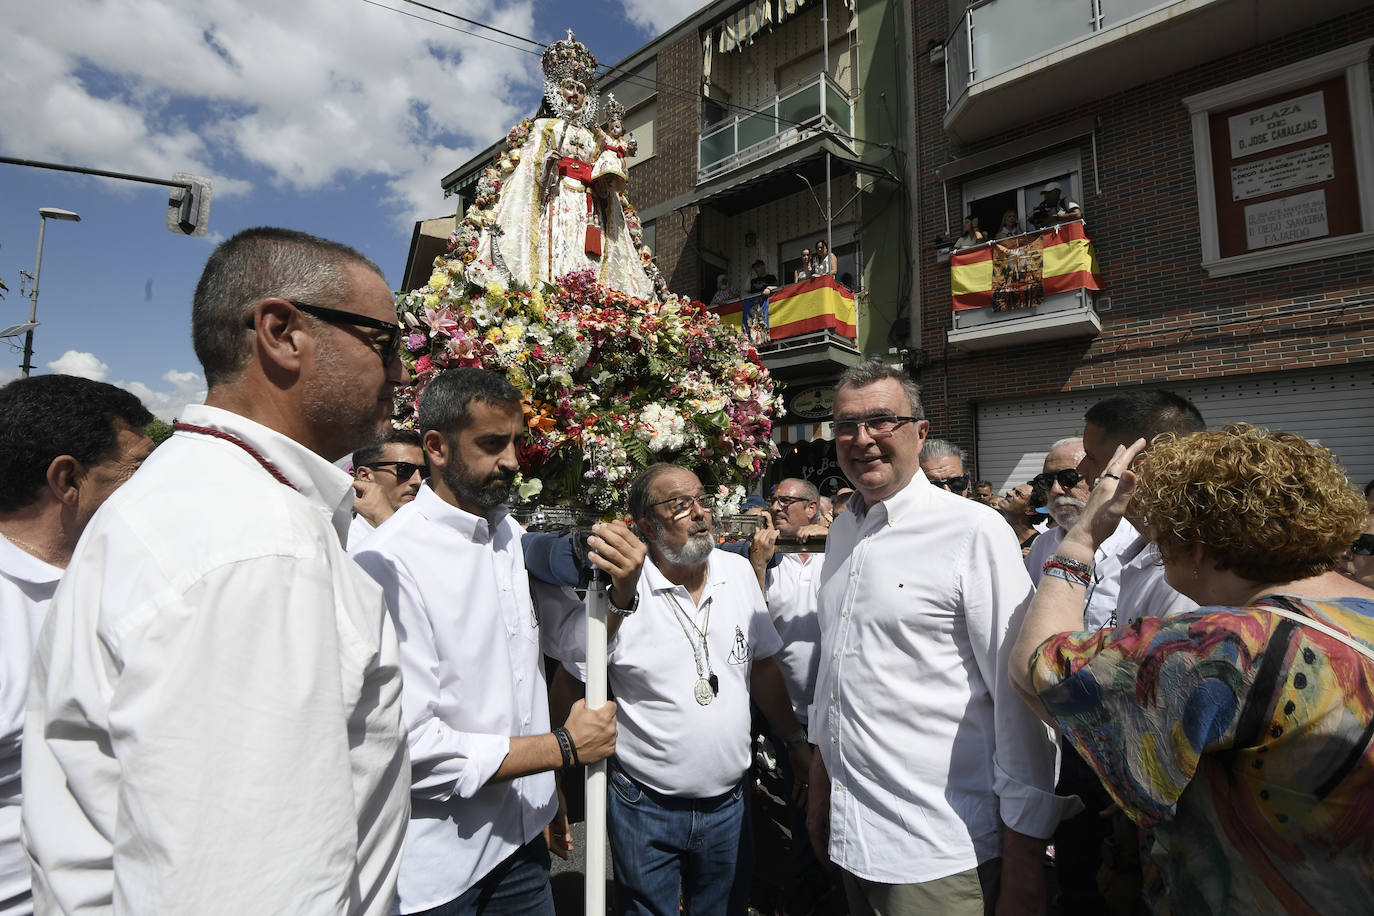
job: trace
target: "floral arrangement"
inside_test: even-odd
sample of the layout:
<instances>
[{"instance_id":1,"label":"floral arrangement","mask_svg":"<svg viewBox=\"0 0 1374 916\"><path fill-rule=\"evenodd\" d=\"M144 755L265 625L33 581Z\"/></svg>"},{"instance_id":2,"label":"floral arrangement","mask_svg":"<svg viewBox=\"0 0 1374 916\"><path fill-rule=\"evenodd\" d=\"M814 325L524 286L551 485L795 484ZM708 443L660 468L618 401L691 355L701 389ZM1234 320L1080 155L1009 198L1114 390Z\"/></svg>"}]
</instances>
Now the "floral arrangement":
<instances>
[{"instance_id":1,"label":"floral arrangement","mask_svg":"<svg viewBox=\"0 0 1374 916\"><path fill-rule=\"evenodd\" d=\"M417 392L438 372L453 366L474 366L501 372L523 393L528 435L520 449L519 500L548 506L569 505L602 513L623 507L629 484L638 471L654 461L670 461L692 469L717 496L717 513L738 513L749 482L759 478L776 449L771 440L772 417L781 414L781 402L753 344L699 304L670 294L660 301L646 301L597 285L591 271L570 274L536 289L476 285L467 280L461 246L457 257L439 260L427 287L398 296L398 312L406 330L403 353L415 383L397 393L401 425L413 425Z\"/></svg>"}]
</instances>

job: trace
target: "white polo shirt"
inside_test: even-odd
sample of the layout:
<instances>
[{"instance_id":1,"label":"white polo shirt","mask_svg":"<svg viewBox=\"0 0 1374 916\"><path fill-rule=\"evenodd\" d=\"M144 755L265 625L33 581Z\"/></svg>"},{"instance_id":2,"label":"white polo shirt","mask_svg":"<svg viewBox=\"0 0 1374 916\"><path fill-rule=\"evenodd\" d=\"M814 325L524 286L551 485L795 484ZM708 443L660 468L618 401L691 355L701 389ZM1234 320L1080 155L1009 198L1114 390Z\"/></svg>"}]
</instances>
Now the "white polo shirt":
<instances>
[{"instance_id":1,"label":"white polo shirt","mask_svg":"<svg viewBox=\"0 0 1374 916\"><path fill-rule=\"evenodd\" d=\"M20 772L25 703L33 650L48 606L63 571L37 558L0 536L0 902L17 901L11 909L2 909L6 916L31 913L29 864L20 842L21 803L22 795Z\"/></svg>"},{"instance_id":2,"label":"white polo shirt","mask_svg":"<svg viewBox=\"0 0 1374 916\"><path fill-rule=\"evenodd\" d=\"M818 574L824 560L824 553L782 553L779 564L768 570L766 598L767 609L783 645L776 658L798 721L805 723L815 687L819 656L820 628L817 612Z\"/></svg>"},{"instance_id":3,"label":"white polo shirt","mask_svg":"<svg viewBox=\"0 0 1374 916\"><path fill-rule=\"evenodd\" d=\"M617 763L630 777L660 794L688 798L709 798L731 791L748 768L750 757L750 677L754 660L775 655L783 645L770 619L753 568L745 558L717 549L708 558L707 582L699 602L694 602L686 588L670 583L649 558L645 560L638 587L640 610L624 620L609 647L608 683L617 705ZM693 695L698 676L693 647L675 609L674 601L706 635L711 670L718 678L719 692L708 705L700 705ZM585 677L585 666L577 666L579 676Z\"/></svg>"}]
</instances>

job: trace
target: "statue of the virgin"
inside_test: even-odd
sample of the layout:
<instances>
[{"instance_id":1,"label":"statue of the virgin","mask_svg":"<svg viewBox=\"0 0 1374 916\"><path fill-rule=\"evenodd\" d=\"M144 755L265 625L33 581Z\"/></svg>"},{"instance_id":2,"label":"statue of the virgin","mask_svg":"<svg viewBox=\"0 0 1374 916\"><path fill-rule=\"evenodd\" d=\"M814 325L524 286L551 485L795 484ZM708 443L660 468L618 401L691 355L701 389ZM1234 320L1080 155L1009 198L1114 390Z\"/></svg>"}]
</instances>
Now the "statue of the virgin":
<instances>
[{"instance_id":1,"label":"statue of the virgin","mask_svg":"<svg viewBox=\"0 0 1374 916\"><path fill-rule=\"evenodd\" d=\"M483 220L474 258L467 265L468 278L482 286L494 280L505 286L513 281L532 286L578 271L593 270L600 285L645 299L655 298L655 269L646 259L627 225L621 194L627 176L623 162L625 146L612 123L611 134L594 131L598 106L595 83L596 58L569 30L568 37L549 45L542 57L546 110L530 125L528 139L506 156L514 166L500 183L499 199ZM613 160L619 155L618 168L596 167L609 151ZM623 109L616 106L614 114L623 119Z\"/></svg>"}]
</instances>

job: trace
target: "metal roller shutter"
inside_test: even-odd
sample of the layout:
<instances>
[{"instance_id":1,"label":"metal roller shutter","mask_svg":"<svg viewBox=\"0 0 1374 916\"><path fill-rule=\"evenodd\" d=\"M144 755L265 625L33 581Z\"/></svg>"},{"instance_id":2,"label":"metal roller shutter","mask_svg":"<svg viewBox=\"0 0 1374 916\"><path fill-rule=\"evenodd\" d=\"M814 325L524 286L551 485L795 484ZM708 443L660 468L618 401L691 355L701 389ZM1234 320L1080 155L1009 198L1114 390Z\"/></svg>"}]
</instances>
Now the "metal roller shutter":
<instances>
[{"instance_id":1,"label":"metal roller shutter","mask_svg":"<svg viewBox=\"0 0 1374 916\"><path fill-rule=\"evenodd\" d=\"M1329 447L1341 460L1349 476L1360 487L1374 477L1374 371L1368 367L1320 372L1282 373L1192 384L1163 385L1194 402L1211 429L1242 420L1271 430L1292 432ZM1061 438L1081 434L1083 415L1092 404L1120 389L1104 389L1091 393L1028 402L979 405L977 412L979 478L991 480L997 492L1024 482L1039 472L1049 445Z\"/></svg>"}]
</instances>

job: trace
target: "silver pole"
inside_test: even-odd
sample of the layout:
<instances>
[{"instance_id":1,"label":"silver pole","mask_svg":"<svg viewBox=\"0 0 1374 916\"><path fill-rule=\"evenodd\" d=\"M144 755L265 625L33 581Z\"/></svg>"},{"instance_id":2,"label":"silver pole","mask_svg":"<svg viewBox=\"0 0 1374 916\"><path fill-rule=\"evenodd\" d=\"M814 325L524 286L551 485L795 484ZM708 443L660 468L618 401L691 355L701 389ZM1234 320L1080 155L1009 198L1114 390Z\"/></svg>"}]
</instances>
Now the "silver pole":
<instances>
[{"instance_id":1,"label":"silver pole","mask_svg":"<svg viewBox=\"0 0 1374 916\"><path fill-rule=\"evenodd\" d=\"M40 230L38 241L36 262L30 296L31 306L28 322L33 325L36 321L39 287L46 221L46 215L40 213ZM30 326L25 335L25 339L22 369L22 378L29 378L32 365L34 328Z\"/></svg>"},{"instance_id":2,"label":"silver pole","mask_svg":"<svg viewBox=\"0 0 1374 916\"><path fill-rule=\"evenodd\" d=\"M833 216L832 207L831 174L831 153L827 150L825 159L826 165L826 241L828 257L835 257L832 232L832 220Z\"/></svg>"},{"instance_id":3,"label":"silver pole","mask_svg":"<svg viewBox=\"0 0 1374 916\"><path fill-rule=\"evenodd\" d=\"M586 836L584 913L588 916L602 916L605 912L605 889L607 818L607 760L588 765L585 769ZM589 709L599 708L607 702L607 612L609 601L609 583L598 569L589 584L586 595L587 625L587 677L585 687L585 702Z\"/></svg>"},{"instance_id":4,"label":"silver pole","mask_svg":"<svg viewBox=\"0 0 1374 916\"><path fill-rule=\"evenodd\" d=\"M823 51L823 58L824 76L829 77L829 55L828 50L829 46L828 33L828 0L822 0Z\"/></svg>"}]
</instances>

